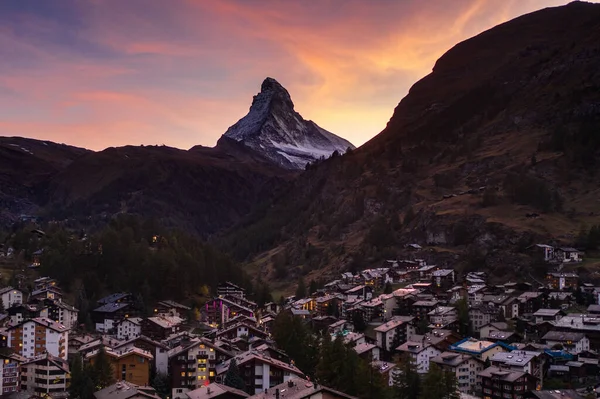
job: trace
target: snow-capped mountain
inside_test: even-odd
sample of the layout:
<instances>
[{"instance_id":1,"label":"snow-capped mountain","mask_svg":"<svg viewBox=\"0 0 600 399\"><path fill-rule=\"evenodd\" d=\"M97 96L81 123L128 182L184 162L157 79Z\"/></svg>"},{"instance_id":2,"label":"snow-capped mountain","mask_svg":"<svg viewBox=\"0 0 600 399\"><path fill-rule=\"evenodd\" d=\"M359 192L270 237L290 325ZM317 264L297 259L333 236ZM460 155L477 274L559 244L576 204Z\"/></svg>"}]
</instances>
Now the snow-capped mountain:
<instances>
[{"instance_id":1,"label":"snow-capped mountain","mask_svg":"<svg viewBox=\"0 0 600 399\"><path fill-rule=\"evenodd\" d=\"M285 168L292 169L303 169L307 163L323 158L328 158L335 150L342 154L349 148L355 148L350 142L323 129L312 121L307 121L298 113L294 109L294 105L287 90L273 78L266 78L261 85L261 91L253 97L253 101L248 114L241 119L227 130L224 136L237 141L258 152L275 163Z\"/></svg>"}]
</instances>

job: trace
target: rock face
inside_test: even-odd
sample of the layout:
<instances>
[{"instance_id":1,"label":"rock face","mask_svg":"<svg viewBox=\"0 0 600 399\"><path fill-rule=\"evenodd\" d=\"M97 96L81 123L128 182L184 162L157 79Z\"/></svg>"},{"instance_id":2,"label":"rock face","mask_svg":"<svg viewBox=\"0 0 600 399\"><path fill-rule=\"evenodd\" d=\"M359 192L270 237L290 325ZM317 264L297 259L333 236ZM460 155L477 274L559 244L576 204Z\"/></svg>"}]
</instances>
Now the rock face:
<instances>
[{"instance_id":1,"label":"rock face","mask_svg":"<svg viewBox=\"0 0 600 399\"><path fill-rule=\"evenodd\" d=\"M294 109L294 105L287 90L273 78L266 78L261 85L261 90L254 98L248 114L228 129L224 136L237 141L256 151L278 165L288 169L303 169L307 163L331 156L333 152L337 151L341 154L346 152L348 148L355 149L351 143L323 129L312 121L307 121L298 113Z\"/></svg>"}]
</instances>

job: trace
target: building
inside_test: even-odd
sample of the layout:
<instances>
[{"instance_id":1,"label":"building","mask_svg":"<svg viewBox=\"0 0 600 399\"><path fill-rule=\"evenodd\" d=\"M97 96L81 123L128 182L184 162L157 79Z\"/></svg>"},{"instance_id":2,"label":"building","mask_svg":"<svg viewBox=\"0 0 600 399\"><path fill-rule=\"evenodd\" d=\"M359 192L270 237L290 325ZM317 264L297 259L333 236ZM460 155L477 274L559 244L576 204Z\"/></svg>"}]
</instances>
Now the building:
<instances>
[{"instance_id":1,"label":"building","mask_svg":"<svg viewBox=\"0 0 600 399\"><path fill-rule=\"evenodd\" d=\"M537 389L537 379L531 375L523 372L517 371L505 370L492 366L478 373L481 380L483 399L502 398L517 398L522 397L528 391Z\"/></svg>"},{"instance_id":2,"label":"building","mask_svg":"<svg viewBox=\"0 0 600 399\"><path fill-rule=\"evenodd\" d=\"M472 329L476 333L480 331L480 328L498 320L500 310L494 306L485 305L482 305L469 309L469 318L471 323Z\"/></svg>"},{"instance_id":3,"label":"building","mask_svg":"<svg viewBox=\"0 0 600 399\"><path fill-rule=\"evenodd\" d=\"M209 324L215 324L222 325L232 318L238 315L244 315L251 318L255 318L255 311L248 307L239 304L227 298L219 297L220 298L215 298L205 304L205 310Z\"/></svg>"},{"instance_id":4,"label":"building","mask_svg":"<svg viewBox=\"0 0 600 399\"><path fill-rule=\"evenodd\" d=\"M50 355L67 360L68 354L68 338L69 334L68 327L46 318L34 318L8 328L8 346L21 355L27 358L32 358L43 354L47 351Z\"/></svg>"},{"instance_id":5,"label":"building","mask_svg":"<svg viewBox=\"0 0 600 399\"><path fill-rule=\"evenodd\" d=\"M217 338L225 338L232 339L244 337L250 338L255 337L266 339L269 335L268 333L247 322L239 322L217 332L216 335Z\"/></svg>"},{"instance_id":6,"label":"building","mask_svg":"<svg viewBox=\"0 0 600 399\"><path fill-rule=\"evenodd\" d=\"M455 322L458 318L458 313L456 308L447 306L439 306L435 308L435 309L428 313L428 317L430 325L430 328L443 328Z\"/></svg>"},{"instance_id":7,"label":"building","mask_svg":"<svg viewBox=\"0 0 600 399\"><path fill-rule=\"evenodd\" d=\"M177 317L154 316L156 317L150 317L142 320L141 325L141 334L155 340L161 341L173 334L176 334L179 330L183 319Z\"/></svg>"},{"instance_id":8,"label":"building","mask_svg":"<svg viewBox=\"0 0 600 399\"><path fill-rule=\"evenodd\" d=\"M8 286L10 287L5 287L0 289L0 296L3 305L3 309L8 309L14 305L23 304L23 293L18 289Z\"/></svg>"},{"instance_id":9,"label":"building","mask_svg":"<svg viewBox=\"0 0 600 399\"><path fill-rule=\"evenodd\" d=\"M212 383L206 386L202 386L186 394L189 399L240 399L249 397L249 394L243 391L221 384L216 383Z\"/></svg>"},{"instance_id":10,"label":"building","mask_svg":"<svg viewBox=\"0 0 600 399\"><path fill-rule=\"evenodd\" d=\"M139 337L132 338L124 342L120 342L111 346L113 350L123 352L127 351L133 348L138 348L153 354L154 358L152 366L157 373L166 374L168 373L169 361L168 353L169 351L169 347L162 343L156 342L145 336L137 336Z\"/></svg>"},{"instance_id":11,"label":"building","mask_svg":"<svg viewBox=\"0 0 600 399\"><path fill-rule=\"evenodd\" d=\"M21 383L21 365L26 359L19 355L15 354L5 355L0 353L0 360L2 363L0 367L0 395L7 395L14 392L20 391Z\"/></svg>"},{"instance_id":12,"label":"building","mask_svg":"<svg viewBox=\"0 0 600 399\"><path fill-rule=\"evenodd\" d=\"M590 341L583 333L573 332L550 331L541 338L550 348L558 347L562 347L562 350L572 354L578 354L582 352L590 350Z\"/></svg>"},{"instance_id":13,"label":"building","mask_svg":"<svg viewBox=\"0 0 600 399\"><path fill-rule=\"evenodd\" d=\"M439 305L439 301L435 300L420 300L422 301L417 301L412 304L412 313L416 318L418 320L427 320L428 314L432 311Z\"/></svg>"},{"instance_id":14,"label":"building","mask_svg":"<svg viewBox=\"0 0 600 399\"><path fill-rule=\"evenodd\" d=\"M100 348L85 355L85 359L93 365L101 351L104 350L106 356L109 360L112 366L115 381L126 381L138 385L150 385L150 379L151 366L153 359L153 355L149 352L135 347L124 351L118 351L108 348Z\"/></svg>"},{"instance_id":15,"label":"building","mask_svg":"<svg viewBox=\"0 0 600 399\"><path fill-rule=\"evenodd\" d=\"M447 351L442 353L439 355L430 359L430 362L436 363L441 369L455 374L460 392L465 393L474 394L480 392L481 386L481 381L479 374L484 368L484 362L470 355Z\"/></svg>"},{"instance_id":16,"label":"building","mask_svg":"<svg viewBox=\"0 0 600 399\"><path fill-rule=\"evenodd\" d=\"M292 378L285 382L249 397L249 399L274 399L278 397L282 399L286 398L297 399L357 399L357 398L310 381L300 378ZM289 392L293 392L293 396L289 396ZM288 393L284 396L282 393Z\"/></svg>"},{"instance_id":17,"label":"building","mask_svg":"<svg viewBox=\"0 0 600 399\"><path fill-rule=\"evenodd\" d=\"M295 378L304 378L303 373L291 363L280 361L264 355L256 351L249 351L235 357L240 373L244 379L245 383L245 391L250 394L255 394L264 393L264 391ZM231 359L223 363L217 365L217 379L222 381L227 373Z\"/></svg>"},{"instance_id":18,"label":"building","mask_svg":"<svg viewBox=\"0 0 600 399\"><path fill-rule=\"evenodd\" d=\"M157 304L154 310L155 315L172 316L181 317L179 318L185 319L187 314L191 309L191 308L171 300L165 300L157 303Z\"/></svg>"},{"instance_id":19,"label":"building","mask_svg":"<svg viewBox=\"0 0 600 399\"><path fill-rule=\"evenodd\" d=\"M376 361L380 359L380 348L374 344L366 343L366 342L354 346L353 348L356 353L362 358L368 361Z\"/></svg>"},{"instance_id":20,"label":"building","mask_svg":"<svg viewBox=\"0 0 600 399\"><path fill-rule=\"evenodd\" d=\"M128 340L140 336L142 332L141 326L142 318L136 317L132 317L130 318L126 318L121 320L116 323L117 334L117 338L121 340Z\"/></svg>"},{"instance_id":21,"label":"building","mask_svg":"<svg viewBox=\"0 0 600 399\"><path fill-rule=\"evenodd\" d=\"M94 393L95 399L160 399L155 390L149 386L141 386L124 381L120 381L112 385Z\"/></svg>"},{"instance_id":22,"label":"building","mask_svg":"<svg viewBox=\"0 0 600 399\"><path fill-rule=\"evenodd\" d=\"M449 347L450 350L454 352L463 353L473 356L484 361L493 356L495 353L505 351L504 347L502 343L487 341L478 340L473 338L466 338L457 342Z\"/></svg>"},{"instance_id":23,"label":"building","mask_svg":"<svg viewBox=\"0 0 600 399\"><path fill-rule=\"evenodd\" d=\"M227 295L231 295L241 297L243 298L245 295L245 290L237 285L231 282L226 282L218 285L217 290L217 296L222 297L223 297Z\"/></svg>"},{"instance_id":24,"label":"building","mask_svg":"<svg viewBox=\"0 0 600 399\"><path fill-rule=\"evenodd\" d=\"M575 273L549 272L546 277L546 281L547 285L550 289L563 290L568 290L577 289L578 283L578 275Z\"/></svg>"},{"instance_id":25,"label":"building","mask_svg":"<svg viewBox=\"0 0 600 399\"><path fill-rule=\"evenodd\" d=\"M70 375L68 363L63 359L54 356L48 353L41 355L22 363L21 370L21 390L41 397L62 398L68 397L67 389L70 381Z\"/></svg>"},{"instance_id":26,"label":"building","mask_svg":"<svg viewBox=\"0 0 600 399\"><path fill-rule=\"evenodd\" d=\"M183 339L179 345L172 349L168 352L169 366L171 377L172 397L175 399L180 398L187 398L186 394L206 384L211 383L216 381L217 371L217 364L222 364L227 360L233 357L233 354L217 346L205 339Z\"/></svg>"},{"instance_id":27,"label":"building","mask_svg":"<svg viewBox=\"0 0 600 399\"><path fill-rule=\"evenodd\" d=\"M116 302L104 304L92 311L92 319L95 323L95 327L98 332L107 333L111 331L114 327L116 322L124 318L128 318L133 309L131 304L127 302Z\"/></svg>"},{"instance_id":28,"label":"building","mask_svg":"<svg viewBox=\"0 0 600 399\"><path fill-rule=\"evenodd\" d=\"M418 374L423 374L429 372L430 359L440 355L442 352L423 336L423 339L419 339L419 336L413 336L410 340L397 347L396 350L408 356L408 358L414 365Z\"/></svg>"},{"instance_id":29,"label":"building","mask_svg":"<svg viewBox=\"0 0 600 399\"><path fill-rule=\"evenodd\" d=\"M558 309L538 309L533 315L535 318L536 325L542 323L545 321L556 321L563 317L566 314L562 310Z\"/></svg>"},{"instance_id":30,"label":"building","mask_svg":"<svg viewBox=\"0 0 600 399\"><path fill-rule=\"evenodd\" d=\"M375 328L377 346L382 349L389 352L393 351L395 349L394 344L395 342L399 344L406 342L409 337L414 334L415 328L414 330L413 322L414 318L409 316L395 316L393 319Z\"/></svg>"},{"instance_id":31,"label":"building","mask_svg":"<svg viewBox=\"0 0 600 399\"><path fill-rule=\"evenodd\" d=\"M582 262L582 253L576 249L571 247L562 247L555 249L555 259L560 262L567 263L572 263Z\"/></svg>"},{"instance_id":32,"label":"building","mask_svg":"<svg viewBox=\"0 0 600 399\"><path fill-rule=\"evenodd\" d=\"M76 327L78 322L78 309L64 302L60 298L56 300L47 299L43 301L43 306L47 308L47 317L61 324L65 325L68 329L72 329Z\"/></svg>"},{"instance_id":33,"label":"building","mask_svg":"<svg viewBox=\"0 0 600 399\"><path fill-rule=\"evenodd\" d=\"M435 288L439 290L446 290L450 288L454 285L455 281L455 275L454 270L450 269L439 269L441 270L436 270L432 272L432 283Z\"/></svg>"}]
</instances>

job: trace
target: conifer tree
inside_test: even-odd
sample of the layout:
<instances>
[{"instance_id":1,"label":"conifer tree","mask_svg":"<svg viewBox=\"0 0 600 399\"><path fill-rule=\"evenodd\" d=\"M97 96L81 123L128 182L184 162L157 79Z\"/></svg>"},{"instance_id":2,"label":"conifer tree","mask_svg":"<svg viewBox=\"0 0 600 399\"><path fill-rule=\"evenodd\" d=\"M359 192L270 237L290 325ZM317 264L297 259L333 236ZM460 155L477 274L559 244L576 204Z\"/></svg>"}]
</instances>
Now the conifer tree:
<instances>
[{"instance_id":1,"label":"conifer tree","mask_svg":"<svg viewBox=\"0 0 600 399\"><path fill-rule=\"evenodd\" d=\"M407 355L401 362L399 371L393 378L394 385L392 391L392 395L393 399L417 399L420 391L420 379L414 364Z\"/></svg>"},{"instance_id":2,"label":"conifer tree","mask_svg":"<svg viewBox=\"0 0 600 399\"><path fill-rule=\"evenodd\" d=\"M458 381L455 374L449 371L444 371L445 398L446 399L460 399L460 395L458 387Z\"/></svg>"},{"instance_id":3,"label":"conifer tree","mask_svg":"<svg viewBox=\"0 0 600 399\"><path fill-rule=\"evenodd\" d=\"M422 385L418 399L444 399L446 392L446 385L444 381L444 374L440 368L433 362L423 380Z\"/></svg>"},{"instance_id":4,"label":"conifer tree","mask_svg":"<svg viewBox=\"0 0 600 399\"><path fill-rule=\"evenodd\" d=\"M235 358L233 358L230 363L229 368L226 374L224 381L225 385L236 389L245 390L245 383L241 375Z\"/></svg>"},{"instance_id":5,"label":"conifer tree","mask_svg":"<svg viewBox=\"0 0 600 399\"><path fill-rule=\"evenodd\" d=\"M107 355L106 354L104 347L101 347L94 361L91 371L92 375L91 376L95 387L97 391L111 385L115 382L115 380L113 372L113 368Z\"/></svg>"},{"instance_id":6,"label":"conifer tree","mask_svg":"<svg viewBox=\"0 0 600 399\"><path fill-rule=\"evenodd\" d=\"M297 300L298 299L304 298L307 296L307 292L305 284L303 277L300 277L296 291L295 295Z\"/></svg>"}]
</instances>

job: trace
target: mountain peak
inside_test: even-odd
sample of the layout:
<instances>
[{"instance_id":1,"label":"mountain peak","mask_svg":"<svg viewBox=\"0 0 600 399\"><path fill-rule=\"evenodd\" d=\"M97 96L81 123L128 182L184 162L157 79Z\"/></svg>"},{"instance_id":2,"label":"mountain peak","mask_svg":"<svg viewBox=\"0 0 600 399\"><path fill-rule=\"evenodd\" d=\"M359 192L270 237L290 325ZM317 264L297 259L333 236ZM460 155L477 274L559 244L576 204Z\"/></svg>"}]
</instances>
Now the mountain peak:
<instances>
[{"instance_id":1,"label":"mountain peak","mask_svg":"<svg viewBox=\"0 0 600 399\"><path fill-rule=\"evenodd\" d=\"M355 148L351 143L321 128L314 122L305 120L295 109L289 93L275 78L268 77L262 82L260 92L253 97L253 101L248 114L227 130L223 136L237 141L258 152L280 166L290 169L303 169L307 163L323 158L328 158L335 150L342 154L349 148Z\"/></svg>"}]
</instances>

